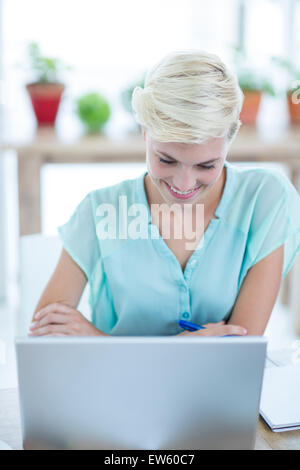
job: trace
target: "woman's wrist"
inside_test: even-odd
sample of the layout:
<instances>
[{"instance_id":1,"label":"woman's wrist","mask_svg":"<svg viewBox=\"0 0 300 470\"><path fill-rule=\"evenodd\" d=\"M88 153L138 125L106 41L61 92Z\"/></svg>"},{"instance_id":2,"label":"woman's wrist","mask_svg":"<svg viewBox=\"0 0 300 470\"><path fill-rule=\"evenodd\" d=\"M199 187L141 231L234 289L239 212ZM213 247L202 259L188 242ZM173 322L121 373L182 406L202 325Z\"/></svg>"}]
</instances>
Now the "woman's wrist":
<instances>
[{"instance_id":1,"label":"woman's wrist","mask_svg":"<svg viewBox=\"0 0 300 470\"><path fill-rule=\"evenodd\" d=\"M107 334L100 330L96 328L95 329L97 330L95 336L100 336L102 337L109 336L111 335Z\"/></svg>"}]
</instances>

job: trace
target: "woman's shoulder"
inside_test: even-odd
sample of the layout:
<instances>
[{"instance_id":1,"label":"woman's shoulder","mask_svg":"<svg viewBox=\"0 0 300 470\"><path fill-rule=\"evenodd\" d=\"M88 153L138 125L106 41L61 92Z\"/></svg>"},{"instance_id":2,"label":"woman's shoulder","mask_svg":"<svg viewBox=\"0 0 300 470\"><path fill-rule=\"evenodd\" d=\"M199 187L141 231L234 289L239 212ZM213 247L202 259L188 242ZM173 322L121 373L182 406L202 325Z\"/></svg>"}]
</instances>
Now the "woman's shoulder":
<instances>
[{"instance_id":1,"label":"woman's shoulder","mask_svg":"<svg viewBox=\"0 0 300 470\"><path fill-rule=\"evenodd\" d=\"M231 174L231 187L229 200L225 211L224 218L230 225L244 232L248 230L249 225L253 219L259 219L261 220L269 215L278 211L280 207L284 207L288 208L291 204L300 206L300 202L299 195L287 176L279 169L263 167L253 167L245 165L238 165L230 164L229 167Z\"/></svg>"},{"instance_id":2,"label":"woman's shoulder","mask_svg":"<svg viewBox=\"0 0 300 470\"><path fill-rule=\"evenodd\" d=\"M250 199L258 197L258 195L267 195L267 193L274 198L281 196L288 195L293 186L286 174L279 169L273 167L251 166L246 164L236 165L230 163L229 166L234 177L234 187L233 196L242 195L246 202Z\"/></svg>"},{"instance_id":3,"label":"woman's shoulder","mask_svg":"<svg viewBox=\"0 0 300 470\"><path fill-rule=\"evenodd\" d=\"M121 181L115 184L96 189L89 192L87 196L93 204L107 203L108 204L119 204L120 200L118 199L121 197L126 197L130 202L135 200L137 186L144 176L144 174L142 174L136 178L126 179Z\"/></svg>"}]
</instances>

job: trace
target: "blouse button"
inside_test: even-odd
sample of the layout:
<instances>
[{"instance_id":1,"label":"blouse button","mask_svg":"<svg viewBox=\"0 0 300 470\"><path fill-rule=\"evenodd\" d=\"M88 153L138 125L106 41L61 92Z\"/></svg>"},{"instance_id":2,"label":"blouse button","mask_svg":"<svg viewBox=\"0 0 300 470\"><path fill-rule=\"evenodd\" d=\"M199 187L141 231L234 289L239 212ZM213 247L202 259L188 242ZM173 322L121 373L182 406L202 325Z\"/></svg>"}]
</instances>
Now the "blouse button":
<instances>
[{"instance_id":1,"label":"blouse button","mask_svg":"<svg viewBox=\"0 0 300 470\"><path fill-rule=\"evenodd\" d=\"M182 315L183 318L189 318L189 316L190 316L188 312L184 312Z\"/></svg>"}]
</instances>

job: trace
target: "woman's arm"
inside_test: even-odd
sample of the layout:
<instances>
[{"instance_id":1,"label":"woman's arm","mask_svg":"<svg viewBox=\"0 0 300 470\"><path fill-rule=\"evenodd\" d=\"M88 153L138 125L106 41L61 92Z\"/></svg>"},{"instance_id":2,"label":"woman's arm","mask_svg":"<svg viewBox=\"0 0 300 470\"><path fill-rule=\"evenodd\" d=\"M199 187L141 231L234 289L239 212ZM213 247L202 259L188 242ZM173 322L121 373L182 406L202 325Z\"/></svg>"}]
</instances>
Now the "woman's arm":
<instances>
[{"instance_id":1,"label":"woman's arm","mask_svg":"<svg viewBox=\"0 0 300 470\"><path fill-rule=\"evenodd\" d=\"M76 308L79 302L87 281L86 275L74 261L70 256L67 251L63 249L56 268L44 290L34 312L33 321L30 328L31 336L61 335L88 336L106 336L106 334L100 331L79 312Z\"/></svg>"},{"instance_id":2,"label":"woman's arm","mask_svg":"<svg viewBox=\"0 0 300 470\"><path fill-rule=\"evenodd\" d=\"M34 315L40 310L46 306L55 302L64 304L76 309L82 294L87 282L87 279L84 273L69 255L67 251L63 248L57 265L39 300L34 312Z\"/></svg>"},{"instance_id":3,"label":"woman's arm","mask_svg":"<svg viewBox=\"0 0 300 470\"><path fill-rule=\"evenodd\" d=\"M284 246L282 245L256 264L249 270L243 282L231 316L228 324L240 325L246 329L248 335L263 335L265 329L273 309L280 288L283 265L284 253Z\"/></svg>"}]
</instances>

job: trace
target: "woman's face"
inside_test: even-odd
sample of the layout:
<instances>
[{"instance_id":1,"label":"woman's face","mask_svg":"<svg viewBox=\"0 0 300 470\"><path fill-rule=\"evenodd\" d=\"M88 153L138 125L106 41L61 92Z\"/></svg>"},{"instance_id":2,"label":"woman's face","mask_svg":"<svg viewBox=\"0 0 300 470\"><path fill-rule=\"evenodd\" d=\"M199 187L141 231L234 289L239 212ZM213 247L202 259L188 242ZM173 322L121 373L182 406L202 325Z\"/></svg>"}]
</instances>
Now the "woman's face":
<instances>
[{"instance_id":1,"label":"woman's face","mask_svg":"<svg viewBox=\"0 0 300 470\"><path fill-rule=\"evenodd\" d=\"M210 190L217 182L222 172L229 145L226 137L212 139L204 144L190 144L171 142L159 142L152 139L147 132L143 129L143 133L147 149L147 168L149 176L163 199L167 204L182 203L197 204L195 203L205 201L207 195Z\"/></svg>"}]
</instances>

